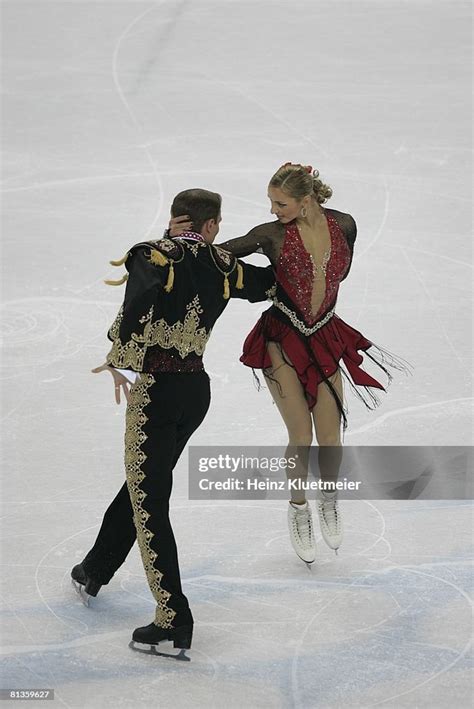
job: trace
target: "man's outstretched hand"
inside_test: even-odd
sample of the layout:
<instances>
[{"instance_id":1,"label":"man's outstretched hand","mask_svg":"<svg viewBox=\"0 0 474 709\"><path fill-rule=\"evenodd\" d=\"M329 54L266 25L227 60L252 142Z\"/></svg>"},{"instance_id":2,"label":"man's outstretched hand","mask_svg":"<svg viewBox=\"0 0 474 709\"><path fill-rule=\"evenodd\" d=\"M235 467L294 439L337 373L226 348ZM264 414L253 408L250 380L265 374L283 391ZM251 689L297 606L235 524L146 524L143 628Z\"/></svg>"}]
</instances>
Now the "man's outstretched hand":
<instances>
[{"instance_id":1,"label":"man's outstretched hand","mask_svg":"<svg viewBox=\"0 0 474 709\"><path fill-rule=\"evenodd\" d=\"M109 371L112 376L114 381L115 399L117 404L121 404L120 393L121 388L128 403L130 395L129 392L130 383L128 379L114 368L104 363L104 364L91 370L93 374L94 373L99 373L103 371Z\"/></svg>"}]
</instances>

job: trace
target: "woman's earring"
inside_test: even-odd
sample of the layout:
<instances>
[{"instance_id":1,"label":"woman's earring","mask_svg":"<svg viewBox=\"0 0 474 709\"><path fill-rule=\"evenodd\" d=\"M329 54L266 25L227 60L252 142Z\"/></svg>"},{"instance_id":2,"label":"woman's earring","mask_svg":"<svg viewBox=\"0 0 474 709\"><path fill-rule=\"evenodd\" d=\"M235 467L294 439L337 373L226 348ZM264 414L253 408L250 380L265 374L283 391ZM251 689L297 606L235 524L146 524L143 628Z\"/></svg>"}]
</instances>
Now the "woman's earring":
<instances>
[{"instance_id":1,"label":"woman's earring","mask_svg":"<svg viewBox=\"0 0 474 709\"><path fill-rule=\"evenodd\" d=\"M302 218L306 218L307 214L306 206L305 208L304 206L301 210L301 216Z\"/></svg>"}]
</instances>

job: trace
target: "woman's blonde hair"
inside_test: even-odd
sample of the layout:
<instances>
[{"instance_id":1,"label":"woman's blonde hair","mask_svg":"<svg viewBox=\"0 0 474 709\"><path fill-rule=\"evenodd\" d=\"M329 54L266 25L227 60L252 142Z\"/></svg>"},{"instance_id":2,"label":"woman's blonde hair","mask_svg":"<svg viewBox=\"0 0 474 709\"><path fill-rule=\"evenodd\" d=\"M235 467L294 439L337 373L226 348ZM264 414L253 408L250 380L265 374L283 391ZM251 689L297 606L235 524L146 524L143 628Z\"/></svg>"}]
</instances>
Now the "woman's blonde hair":
<instances>
[{"instance_id":1,"label":"woman's blonde hair","mask_svg":"<svg viewBox=\"0 0 474 709\"><path fill-rule=\"evenodd\" d=\"M319 178L319 170L313 170L312 166L304 166L300 164L284 163L275 173L270 180L269 185L279 188L289 196L300 201L306 196L312 194L320 205L324 203L334 194L331 187L323 183Z\"/></svg>"}]
</instances>

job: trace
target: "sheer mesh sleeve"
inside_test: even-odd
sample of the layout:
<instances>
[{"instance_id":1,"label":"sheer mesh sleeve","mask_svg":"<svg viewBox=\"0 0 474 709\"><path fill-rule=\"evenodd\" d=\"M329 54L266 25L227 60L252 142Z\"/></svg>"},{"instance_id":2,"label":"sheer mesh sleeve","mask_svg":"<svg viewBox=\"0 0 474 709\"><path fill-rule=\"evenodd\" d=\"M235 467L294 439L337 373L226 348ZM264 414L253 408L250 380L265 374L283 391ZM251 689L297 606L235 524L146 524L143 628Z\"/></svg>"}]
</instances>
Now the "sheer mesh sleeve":
<instances>
[{"instance_id":1,"label":"sheer mesh sleeve","mask_svg":"<svg viewBox=\"0 0 474 709\"><path fill-rule=\"evenodd\" d=\"M350 250L350 261L344 276L341 280L344 280L348 276L351 266L353 258L354 246L357 235L357 227L355 221L351 215L339 212L337 216L337 220L343 232Z\"/></svg>"},{"instance_id":2,"label":"sheer mesh sleeve","mask_svg":"<svg viewBox=\"0 0 474 709\"><path fill-rule=\"evenodd\" d=\"M279 221L259 225L253 228L244 236L238 237L219 244L220 247L227 250L237 257L247 256L253 253L261 253L267 256L274 265L278 258L280 241L284 232Z\"/></svg>"},{"instance_id":3,"label":"sheer mesh sleeve","mask_svg":"<svg viewBox=\"0 0 474 709\"><path fill-rule=\"evenodd\" d=\"M357 234L357 229L356 222L350 214L346 214L338 211L336 218L344 234L352 253Z\"/></svg>"}]
</instances>

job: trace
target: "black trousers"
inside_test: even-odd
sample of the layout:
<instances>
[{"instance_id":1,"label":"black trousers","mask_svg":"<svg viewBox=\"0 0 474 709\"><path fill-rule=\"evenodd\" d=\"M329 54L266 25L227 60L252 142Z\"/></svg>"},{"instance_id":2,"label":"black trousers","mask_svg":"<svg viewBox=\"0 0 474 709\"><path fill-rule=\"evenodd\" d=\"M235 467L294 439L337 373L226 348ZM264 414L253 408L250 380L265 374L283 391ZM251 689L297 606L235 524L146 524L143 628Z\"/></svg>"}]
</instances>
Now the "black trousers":
<instances>
[{"instance_id":1,"label":"black trousers","mask_svg":"<svg viewBox=\"0 0 474 709\"><path fill-rule=\"evenodd\" d=\"M168 629L193 622L187 599L182 590L179 569L177 549L169 517L169 500L172 489L172 472L188 440L204 419L210 405L210 384L208 375L204 372L191 373L165 373L143 374L131 388L126 414L125 451L126 481L106 511L96 542L83 561L86 573L100 583L107 584L125 559L137 538L149 586L157 603L154 623Z\"/></svg>"}]
</instances>

